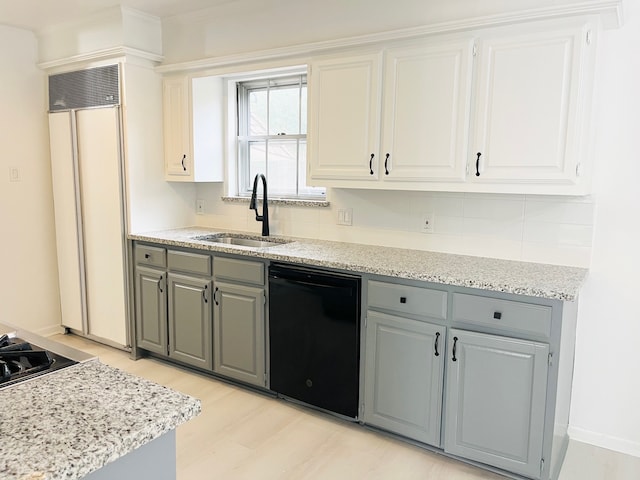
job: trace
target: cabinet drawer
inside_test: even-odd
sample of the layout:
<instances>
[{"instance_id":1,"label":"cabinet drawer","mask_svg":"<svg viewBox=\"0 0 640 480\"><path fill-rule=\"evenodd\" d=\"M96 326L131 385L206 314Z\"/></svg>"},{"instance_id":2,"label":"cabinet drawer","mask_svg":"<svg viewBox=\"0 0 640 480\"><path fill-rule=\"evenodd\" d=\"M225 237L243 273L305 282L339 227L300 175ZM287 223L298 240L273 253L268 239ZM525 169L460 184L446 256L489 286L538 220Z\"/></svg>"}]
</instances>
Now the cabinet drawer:
<instances>
[{"instance_id":1,"label":"cabinet drawer","mask_svg":"<svg viewBox=\"0 0 640 480\"><path fill-rule=\"evenodd\" d=\"M264 264L260 262L251 261L219 257L214 257L214 274L216 278L223 278L259 285L264 285Z\"/></svg>"},{"instance_id":2,"label":"cabinet drawer","mask_svg":"<svg viewBox=\"0 0 640 480\"><path fill-rule=\"evenodd\" d=\"M164 248L142 245L136 245L135 248L134 255L136 264L166 268L166 251Z\"/></svg>"},{"instance_id":3,"label":"cabinet drawer","mask_svg":"<svg viewBox=\"0 0 640 480\"><path fill-rule=\"evenodd\" d=\"M168 258L168 266L170 270L197 274L205 276L211 276L211 258L209 255L178 251L169 250L167 254Z\"/></svg>"},{"instance_id":4,"label":"cabinet drawer","mask_svg":"<svg viewBox=\"0 0 640 480\"><path fill-rule=\"evenodd\" d=\"M442 320L446 319L447 311L447 292L424 288L373 281L368 281L368 306L397 312L418 315Z\"/></svg>"},{"instance_id":5,"label":"cabinet drawer","mask_svg":"<svg viewBox=\"0 0 640 480\"><path fill-rule=\"evenodd\" d=\"M550 336L552 311L551 307L479 296L455 293L453 297L453 320L470 324L479 324L510 331L538 334Z\"/></svg>"}]
</instances>

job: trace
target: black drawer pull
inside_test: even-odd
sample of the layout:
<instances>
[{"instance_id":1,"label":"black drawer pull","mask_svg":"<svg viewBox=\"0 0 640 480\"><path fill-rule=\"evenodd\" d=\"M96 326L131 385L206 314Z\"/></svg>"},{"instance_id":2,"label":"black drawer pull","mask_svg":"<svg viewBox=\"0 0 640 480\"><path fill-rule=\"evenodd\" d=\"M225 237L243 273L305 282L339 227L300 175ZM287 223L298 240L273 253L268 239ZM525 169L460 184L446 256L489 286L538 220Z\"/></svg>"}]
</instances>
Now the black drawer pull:
<instances>
[{"instance_id":1,"label":"black drawer pull","mask_svg":"<svg viewBox=\"0 0 640 480\"><path fill-rule=\"evenodd\" d=\"M499 320L501 319L502 315L502 313L497 311L496 310L493 314L493 318Z\"/></svg>"},{"instance_id":2,"label":"black drawer pull","mask_svg":"<svg viewBox=\"0 0 640 480\"><path fill-rule=\"evenodd\" d=\"M145 253L144 257L146 258L144 259L149 259L151 256L149 253Z\"/></svg>"},{"instance_id":3,"label":"black drawer pull","mask_svg":"<svg viewBox=\"0 0 640 480\"><path fill-rule=\"evenodd\" d=\"M405 297L400 297L400 303L402 304L406 304L407 302L407 298Z\"/></svg>"}]
</instances>

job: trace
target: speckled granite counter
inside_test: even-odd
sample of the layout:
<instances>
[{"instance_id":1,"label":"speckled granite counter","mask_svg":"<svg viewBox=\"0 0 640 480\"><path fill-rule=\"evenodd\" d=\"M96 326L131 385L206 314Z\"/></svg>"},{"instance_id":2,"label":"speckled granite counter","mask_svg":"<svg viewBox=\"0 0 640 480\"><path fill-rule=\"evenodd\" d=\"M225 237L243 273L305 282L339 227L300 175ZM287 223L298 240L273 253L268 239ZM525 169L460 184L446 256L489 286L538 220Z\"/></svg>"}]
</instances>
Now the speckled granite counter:
<instances>
[{"instance_id":1,"label":"speckled granite counter","mask_svg":"<svg viewBox=\"0 0 640 480\"><path fill-rule=\"evenodd\" d=\"M103 364L94 359L33 380L0 390L0 479L39 480L78 479L94 471L165 434L198 414L201 408L198 400Z\"/></svg>"},{"instance_id":2,"label":"speckled granite counter","mask_svg":"<svg viewBox=\"0 0 640 480\"><path fill-rule=\"evenodd\" d=\"M348 243L281 237L274 238L290 240L290 243L261 248L255 248L213 243L195 239L193 237L222 232L219 230L201 228L185 228L172 230L130 235L129 239L169 245L251 256L259 258L380 275L495 291L569 301L575 300L587 273L587 269L441 253Z\"/></svg>"}]
</instances>

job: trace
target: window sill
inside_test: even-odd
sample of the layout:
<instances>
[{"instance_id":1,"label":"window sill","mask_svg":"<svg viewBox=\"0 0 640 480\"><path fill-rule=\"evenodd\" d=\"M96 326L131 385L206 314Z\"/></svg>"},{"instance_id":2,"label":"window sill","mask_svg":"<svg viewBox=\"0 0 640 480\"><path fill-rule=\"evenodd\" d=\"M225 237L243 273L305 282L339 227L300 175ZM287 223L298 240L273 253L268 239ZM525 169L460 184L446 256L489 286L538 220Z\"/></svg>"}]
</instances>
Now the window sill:
<instances>
[{"instance_id":1,"label":"window sill","mask_svg":"<svg viewBox=\"0 0 640 480\"><path fill-rule=\"evenodd\" d=\"M312 207L325 208L330 206L330 202L325 200L305 199L291 199L269 198L267 202L271 205L293 206L298 207ZM223 202L232 203L244 203L248 204L250 201L250 197L230 196L223 196L221 198Z\"/></svg>"}]
</instances>

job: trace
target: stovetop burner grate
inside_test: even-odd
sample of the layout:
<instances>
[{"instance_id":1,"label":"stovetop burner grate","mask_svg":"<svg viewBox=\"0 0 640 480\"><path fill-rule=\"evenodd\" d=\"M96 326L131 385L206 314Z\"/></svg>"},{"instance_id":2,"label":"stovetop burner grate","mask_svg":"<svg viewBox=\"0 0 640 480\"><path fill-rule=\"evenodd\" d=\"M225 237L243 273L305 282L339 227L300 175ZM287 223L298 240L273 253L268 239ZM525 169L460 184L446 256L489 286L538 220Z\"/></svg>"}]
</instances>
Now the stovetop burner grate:
<instances>
[{"instance_id":1,"label":"stovetop burner grate","mask_svg":"<svg viewBox=\"0 0 640 480\"><path fill-rule=\"evenodd\" d=\"M4 335L0 337L0 388L77 363L74 361L43 349L19 338Z\"/></svg>"}]
</instances>

